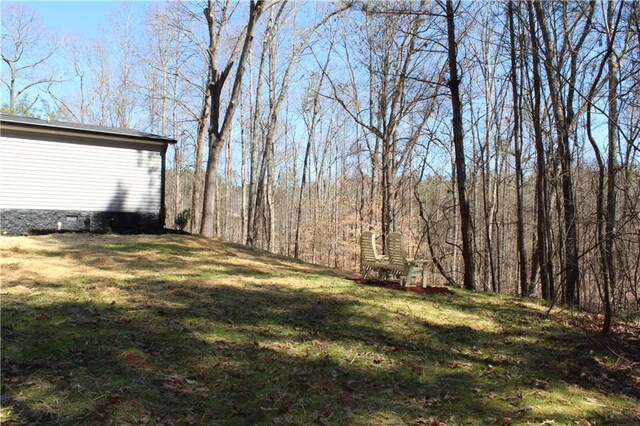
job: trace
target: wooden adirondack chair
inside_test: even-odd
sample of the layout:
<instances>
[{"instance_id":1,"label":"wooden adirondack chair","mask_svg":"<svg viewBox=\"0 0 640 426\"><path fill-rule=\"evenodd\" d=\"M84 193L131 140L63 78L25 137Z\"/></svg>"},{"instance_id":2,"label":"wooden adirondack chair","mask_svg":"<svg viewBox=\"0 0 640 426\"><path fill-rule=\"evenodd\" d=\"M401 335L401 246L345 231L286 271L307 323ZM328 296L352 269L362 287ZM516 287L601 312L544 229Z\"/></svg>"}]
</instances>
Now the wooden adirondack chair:
<instances>
[{"instance_id":1,"label":"wooden adirondack chair","mask_svg":"<svg viewBox=\"0 0 640 426\"><path fill-rule=\"evenodd\" d=\"M370 273L375 270L379 271L389 269L384 267L384 265L388 265L388 257L377 253L375 241L375 233L368 231L362 233L360 238L361 258L361 266L363 277L365 280Z\"/></svg>"},{"instance_id":2,"label":"wooden adirondack chair","mask_svg":"<svg viewBox=\"0 0 640 426\"><path fill-rule=\"evenodd\" d=\"M389 262L400 277L400 281L401 285L406 286L413 277L421 276L421 282L422 288L426 288L426 281L425 264L428 262L424 260L417 260L407 257L406 252L406 248L404 239L401 233L397 232L393 232L388 235L386 242L387 253L389 257Z\"/></svg>"}]
</instances>

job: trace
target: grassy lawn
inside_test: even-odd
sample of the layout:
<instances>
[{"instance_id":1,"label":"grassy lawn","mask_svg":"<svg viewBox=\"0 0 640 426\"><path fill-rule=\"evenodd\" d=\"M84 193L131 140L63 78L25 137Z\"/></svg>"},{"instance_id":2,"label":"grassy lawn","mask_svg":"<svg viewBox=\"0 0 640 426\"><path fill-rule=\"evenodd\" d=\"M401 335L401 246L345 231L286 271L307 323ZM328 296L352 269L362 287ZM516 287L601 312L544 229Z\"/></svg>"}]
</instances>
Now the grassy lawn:
<instances>
[{"instance_id":1,"label":"grassy lawn","mask_svg":"<svg viewBox=\"0 0 640 426\"><path fill-rule=\"evenodd\" d=\"M616 355L606 343L572 325L579 314L557 313L547 317L545 307L534 301L457 290L452 294L421 294L363 285L344 278L348 274L298 262L234 244L187 236L52 235L54 236L0 238L2 262L2 404L0 420L4 423L123 424L471 424L640 424L640 374L637 366Z\"/></svg>"}]
</instances>

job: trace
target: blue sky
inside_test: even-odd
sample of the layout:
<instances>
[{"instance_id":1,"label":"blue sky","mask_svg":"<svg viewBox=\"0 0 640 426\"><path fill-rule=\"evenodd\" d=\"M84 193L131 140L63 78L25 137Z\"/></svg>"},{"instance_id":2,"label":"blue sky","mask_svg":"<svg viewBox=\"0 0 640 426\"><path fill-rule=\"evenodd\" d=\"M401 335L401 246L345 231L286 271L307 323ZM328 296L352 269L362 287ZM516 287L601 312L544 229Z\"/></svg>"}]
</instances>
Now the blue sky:
<instances>
[{"instance_id":1,"label":"blue sky","mask_svg":"<svg viewBox=\"0 0 640 426\"><path fill-rule=\"evenodd\" d=\"M126 2L114 1L21 1L20 3L37 10L46 23L50 30L61 33L76 33L94 39L98 39L102 37L102 29L108 22L109 16ZM144 9L152 2L146 1L138 1L134 2L127 2L137 8Z\"/></svg>"}]
</instances>

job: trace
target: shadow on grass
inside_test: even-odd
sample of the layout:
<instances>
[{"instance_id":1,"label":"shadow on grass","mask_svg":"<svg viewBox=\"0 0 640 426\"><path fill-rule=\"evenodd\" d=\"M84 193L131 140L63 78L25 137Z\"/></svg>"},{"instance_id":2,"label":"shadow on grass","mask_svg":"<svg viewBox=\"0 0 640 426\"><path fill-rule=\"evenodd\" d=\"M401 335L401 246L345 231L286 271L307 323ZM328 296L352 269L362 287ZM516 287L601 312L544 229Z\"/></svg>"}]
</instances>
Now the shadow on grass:
<instances>
[{"instance_id":1,"label":"shadow on grass","mask_svg":"<svg viewBox=\"0 0 640 426\"><path fill-rule=\"evenodd\" d=\"M237 245L188 237L184 245L164 242L131 244L115 242L117 250L74 246L61 239L62 253L81 265L113 251L114 261L100 266L106 270L158 271L157 275L110 283L122 298L114 304L93 301L90 294L35 302L25 296L2 301L2 406L12 408L21 422L90 423L230 423L234 424L311 423L407 423L434 418L450 424L502 424L507 417L518 424L551 418L569 423L584 417L602 424L640 424L638 413L612 411L606 415L596 406L569 415L566 410L587 392L607 390L612 396L637 395L638 388L608 387L610 381L625 380L594 362L587 341L565 328L544 320L539 311L521 303L496 305L490 297L459 292L451 296L410 294L377 288L363 288L344 283L350 294L315 291L319 285L292 287L270 281L288 272L293 278L335 276L325 274L325 270ZM438 310L440 305L479 320L487 318L497 324L496 330L484 331L470 324L437 324L431 316L412 316L385 302L391 299L420 305L418 309ZM162 277L163 264L145 257L145 253L161 254L171 268L185 271L176 282ZM227 278L232 281L249 276L264 280L248 286L213 284L207 278ZM79 278L68 285L95 284ZM243 264L232 263L240 257L254 261ZM535 400L544 400L544 407L535 408ZM576 397L567 394L570 384Z\"/></svg>"},{"instance_id":2,"label":"shadow on grass","mask_svg":"<svg viewBox=\"0 0 640 426\"><path fill-rule=\"evenodd\" d=\"M68 302L45 305L14 303L3 305L2 316L3 329L12 331L3 338L3 405L13 407L23 421L53 421L66 424L98 422L107 419L117 423L141 421L169 422L296 423L305 422L332 423L399 421L408 422L418 418L435 418L464 423L490 423L492 419L527 417L526 410L517 399L505 401L490 394L516 395L529 387L555 379L571 380L562 367L563 361L576 354L556 346L554 357L540 350L540 344L554 347L553 337L538 343L505 344L495 335L460 326L446 326L424 323L425 334L390 329L386 313L362 314L360 305L331 295L292 292L276 286L256 290L234 287L141 283L121 286L136 301L125 306L84 302ZM510 359L488 359L476 349L491 345ZM640 417L618 418L618 424L640 422ZM597 385L583 380L579 386L587 389ZM59 401L58 405L38 401Z\"/></svg>"},{"instance_id":3,"label":"shadow on grass","mask_svg":"<svg viewBox=\"0 0 640 426\"><path fill-rule=\"evenodd\" d=\"M167 421L166 414L170 412L172 422L195 418L205 422L225 420L250 424L280 417L337 420L375 407L378 412L406 412L409 408L405 397L426 388L427 384L389 372L347 367L324 348L328 339L340 338L353 339L358 335L374 336L373 329L348 329L349 336L341 336L334 328L332 317L344 317L346 306L326 298L316 300L271 292L270 304L263 304L259 294L223 288L210 293L209 304L193 303L187 307L173 308L157 305L145 305L135 312L123 307L90 303L61 303L48 306L13 305L3 309L3 325L12 332L3 337L3 405L13 407L23 421L49 420L63 423L94 422L107 418L120 422L151 417ZM300 345L307 341L311 350L289 353L279 346ZM282 335L281 325L296 326L300 332ZM50 401L64 399L59 406L37 403L38 399ZM323 304L322 315L318 315L317 304ZM261 333L260 325L274 332ZM19 397L13 388L21 388Z\"/></svg>"}]
</instances>

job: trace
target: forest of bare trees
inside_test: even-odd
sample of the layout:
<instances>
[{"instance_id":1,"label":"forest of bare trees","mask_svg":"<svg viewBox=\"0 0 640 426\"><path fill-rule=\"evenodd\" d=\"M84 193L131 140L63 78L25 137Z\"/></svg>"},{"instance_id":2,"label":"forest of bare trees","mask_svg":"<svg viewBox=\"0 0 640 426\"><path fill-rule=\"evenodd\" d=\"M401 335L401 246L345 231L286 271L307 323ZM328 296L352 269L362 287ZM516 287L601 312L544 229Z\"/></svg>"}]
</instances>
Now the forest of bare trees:
<instances>
[{"instance_id":1,"label":"forest of bare trees","mask_svg":"<svg viewBox=\"0 0 640 426\"><path fill-rule=\"evenodd\" d=\"M523 1L477 2L431 1L321 2L211 0L207 1L152 3L141 18L123 5L111 19L106 41L49 33L43 20L25 4L2 4L2 112L108 126L131 127L176 138L179 142L167 156L166 227L178 227L176 219L186 219L186 231L205 236L216 236L311 262L352 270L359 270L358 235L371 226L382 239L391 231L402 231L414 256L430 259L430 284L449 284L475 290L544 298L550 303L583 307L603 314L603 331L608 332L615 318L637 325L640 313L640 9L634 1Z\"/></svg>"}]
</instances>

